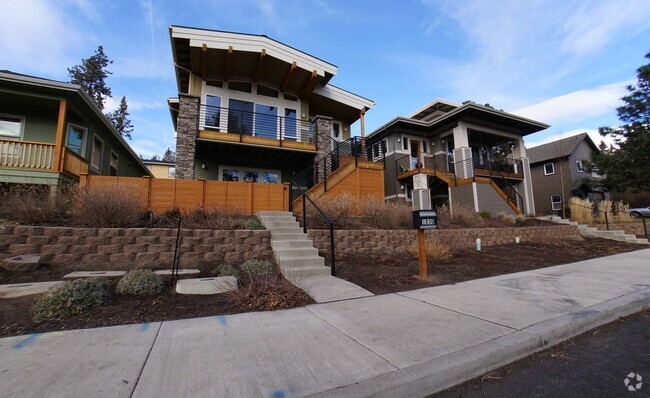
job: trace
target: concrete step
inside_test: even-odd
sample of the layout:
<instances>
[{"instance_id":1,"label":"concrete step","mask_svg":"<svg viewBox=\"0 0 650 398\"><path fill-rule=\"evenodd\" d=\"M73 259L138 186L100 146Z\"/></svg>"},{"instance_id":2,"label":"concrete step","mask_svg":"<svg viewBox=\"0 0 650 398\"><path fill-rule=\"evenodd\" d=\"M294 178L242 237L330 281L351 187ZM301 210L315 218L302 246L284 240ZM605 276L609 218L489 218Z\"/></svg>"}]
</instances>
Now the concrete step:
<instances>
[{"instance_id":1,"label":"concrete step","mask_svg":"<svg viewBox=\"0 0 650 398\"><path fill-rule=\"evenodd\" d=\"M285 257L277 260L280 268L287 267L317 266L325 266L324 258L315 255L311 256L287 257Z\"/></svg>"},{"instance_id":2,"label":"concrete step","mask_svg":"<svg viewBox=\"0 0 650 398\"><path fill-rule=\"evenodd\" d=\"M275 241L276 242L283 241L299 241L306 240L311 242L307 236L307 234L302 233L302 229L299 233L279 233L274 231L272 232L271 241L273 245Z\"/></svg>"},{"instance_id":3,"label":"concrete step","mask_svg":"<svg viewBox=\"0 0 650 398\"><path fill-rule=\"evenodd\" d=\"M277 228L266 228L272 232L272 236L275 234L296 234L303 233L303 229L299 227L281 227Z\"/></svg>"},{"instance_id":4,"label":"concrete step","mask_svg":"<svg viewBox=\"0 0 650 398\"><path fill-rule=\"evenodd\" d=\"M295 221L296 221L296 218L292 215L287 214L289 215L283 216L273 216L259 217L259 218L262 223L271 222Z\"/></svg>"},{"instance_id":5,"label":"concrete step","mask_svg":"<svg viewBox=\"0 0 650 398\"><path fill-rule=\"evenodd\" d=\"M273 251L277 259L281 260L284 258L290 258L308 256L318 256L318 249L312 247L310 248L300 248L278 249L274 248Z\"/></svg>"},{"instance_id":6,"label":"concrete step","mask_svg":"<svg viewBox=\"0 0 650 398\"><path fill-rule=\"evenodd\" d=\"M268 217L281 216L285 216L289 215L293 216L294 215L290 212L278 211L261 211L257 213L256 214L257 217Z\"/></svg>"},{"instance_id":7,"label":"concrete step","mask_svg":"<svg viewBox=\"0 0 650 398\"><path fill-rule=\"evenodd\" d=\"M326 276L331 275L331 270L329 267L314 265L303 265L305 266L285 267L279 267L282 273L286 279L294 283L302 278L306 277L315 276Z\"/></svg>"},{"instance_id":8,"label":"concrete step","mask_svg":"<svg viewBox=\"0 0 650 398\"><path fill-rule=\"evenodd\" d=\"M648 244L648 239L644 238L637 238L636 244L637 243L641 243Z\"/></svg>"},{"instance_id":9,"label":"concrete step","mask_svg":"<svg viewBox=\"0 0 650 398\"><path fill-rule=\"evenodd\" d=\"M280 228L291 228L300 227L300 224L296 221L275 221L271 222L266 222L262 224L266 227L266 228L270 230L274 230Z\"/></svg>"},{"instance_id":10,"label":"concrete step","mask_svg":"<svg viewBox=\"0 0 650 398\"><path fill-rule=\"evenodd\" d=\"M300 240L278 241L272 241L272 249L289 249L308 248L312 248L314 243L310 240L305 238L304 240Z\"/></svg>"},{"instance_id":11,"label":"concrete step","mask_svg":"<svg viewBox=\"0 0 650 398\"><path fill-rule=\"evenodd\" d=\"M328 275L318 275L299 278L291 281L310 295L316 302L320 303L372 296L373 294L357 285L347 281Z\"/></svg>"}]
</instances>

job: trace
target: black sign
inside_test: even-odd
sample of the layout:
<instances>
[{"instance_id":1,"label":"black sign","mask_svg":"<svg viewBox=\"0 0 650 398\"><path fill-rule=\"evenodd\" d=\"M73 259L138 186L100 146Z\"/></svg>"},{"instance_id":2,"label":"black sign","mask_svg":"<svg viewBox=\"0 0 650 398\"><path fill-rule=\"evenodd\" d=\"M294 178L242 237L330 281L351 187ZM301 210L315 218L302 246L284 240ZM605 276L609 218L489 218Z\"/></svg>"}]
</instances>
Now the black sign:
<instances>
[{"instance_id":1,"label":"black sign","mask_svg":"<svg viewBox=\"0 0 650 398\"><path fill-rule=\"evenodd\" d=\"M413 216L413 225L414 229L433 229L437 228L437 214L435 210L418 210L412 212Z\"/></svg>"}]
</instances>

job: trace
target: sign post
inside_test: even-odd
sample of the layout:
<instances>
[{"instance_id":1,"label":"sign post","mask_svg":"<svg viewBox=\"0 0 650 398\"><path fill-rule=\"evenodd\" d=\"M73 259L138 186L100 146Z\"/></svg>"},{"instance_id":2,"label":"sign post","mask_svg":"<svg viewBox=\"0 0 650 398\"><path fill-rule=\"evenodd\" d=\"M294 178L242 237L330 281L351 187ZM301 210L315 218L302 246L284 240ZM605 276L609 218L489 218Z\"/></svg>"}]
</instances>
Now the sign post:
<instances>
[{"instance_id":1,"label":"sign post","mask_svg":"<svg viewBox=\"0 0 650 398\"><path fill-rule=\"evenodd\" d=\"M413 176L414 183L413 198L413 228L417 229L418 245L419 267L419 277L422 279L428 279L426 242L425 229L433 229L437 228L437 215L436 211L432 209L430 198L430 190L428 189L427 176L423 174L418 174Z\"/></svg>"}]
</instances>

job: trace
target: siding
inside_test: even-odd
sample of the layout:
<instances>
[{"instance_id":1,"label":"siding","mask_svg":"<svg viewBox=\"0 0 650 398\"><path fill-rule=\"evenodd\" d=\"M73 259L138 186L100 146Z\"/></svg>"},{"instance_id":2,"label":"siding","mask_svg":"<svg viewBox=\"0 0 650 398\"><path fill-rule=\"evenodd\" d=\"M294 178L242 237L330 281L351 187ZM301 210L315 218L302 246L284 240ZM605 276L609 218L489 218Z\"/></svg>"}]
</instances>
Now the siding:
<instances>
[{"instance_id":1,"label":"siding","mask_svg":"<svg viewBox=\"0 0 650 398\"><path fill-rule=\"evenodd\" d=\"M572 183L571 186L575 187L579 180L583 178L590 178L591 174L585 170L585 171L581 173L577 171L576 161L582 161L584 170L589 166L588 162L590 162L592 157L592 149L590 145L584 140L582 140L575 149L569 157L569 166L571 179Z\"/></svg>"},{"instance_id":2,"label":"siding","mask_svg":"<svg viewBox=\"0 0 650 398\"><path fill-rule=\"evenodd\" d=\"M487 184L477 183L477 193L480 211L488 211L494 216L500 213L503 213L511 215L517 215L512 209L494 189L491 185Z\"/></svg>"},{"instance_id":3,"label":"siding","mask_svg":"<svg viewBox=\"0 0 650 398\"><path fill-rule=\"evenodd\" d=\"M467 207L471 209L475 209L473 191L472 184L466 184L468 185L459 186L450 188L451 194L450 201L454 204L459 204L463 206Z\"/></svg>"},{"instance_id":4,"label":"siding","mask_svg":"<svg viewBox=\"0 0 650 398\"><path fill-rule=\"evenodd\" d=\"M22 140L27 141L46 143L53 144L55 141L56 127L58 116L58 101L54 100L33 99L37 107L26 104L14 103L11 99L12 97L7 98L3 97L0 101L0 113L25 117L25 123Z\"/></svg>"},{"instance_id":5,"label":"siding","mask_svg":"<svg viewBox=\"0 0 650 398\"><path fill-rule=\"evenodd\" d=\"M536 213L540 215L552 214L553 213L559 214L559 211L553 212L550 200L550 195L562 195L562 174L564 178L564 197L561 199L564 201L568 200L570 196L571 186L569 171L568 172L569 164L566 160L558 161L556 158L554 161L556 174L548 176L544 175L543 165L551 161L546 161L531 165L531 176L533 187L533 194Z\"/></svg>"}]
</instances>

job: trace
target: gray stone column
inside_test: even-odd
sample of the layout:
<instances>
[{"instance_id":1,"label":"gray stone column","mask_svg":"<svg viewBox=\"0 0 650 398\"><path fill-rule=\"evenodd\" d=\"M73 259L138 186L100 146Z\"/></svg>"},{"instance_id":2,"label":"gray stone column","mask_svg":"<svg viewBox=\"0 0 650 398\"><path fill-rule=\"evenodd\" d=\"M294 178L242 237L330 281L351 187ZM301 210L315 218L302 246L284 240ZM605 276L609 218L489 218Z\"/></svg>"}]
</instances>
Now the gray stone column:
<instances>
[{"instance_id":1,"label":"gray stone column","mask_svg":"<svg viewBox=\"0 0 650 398\"><path fill-rule=\"evenodd\" d=\"M196 140L198 134L199 124L199 107L200 101L199 97L183 94L179 94L179 112L177 121L176 164L176 179L194 179Z\"/></svg>"},{"instance_id":2,"label":"gray stone column","mask_svg":"<svg viewBox=\"0 0 650 398\"><path fill-rule=\"evenodd\" d=\"M314 140L316 144L317 151L316 160L321 159L332 151L331 141L332 125L332 117L318 115L313 118L313 121Z\"/></svg>"}]
</instances>

